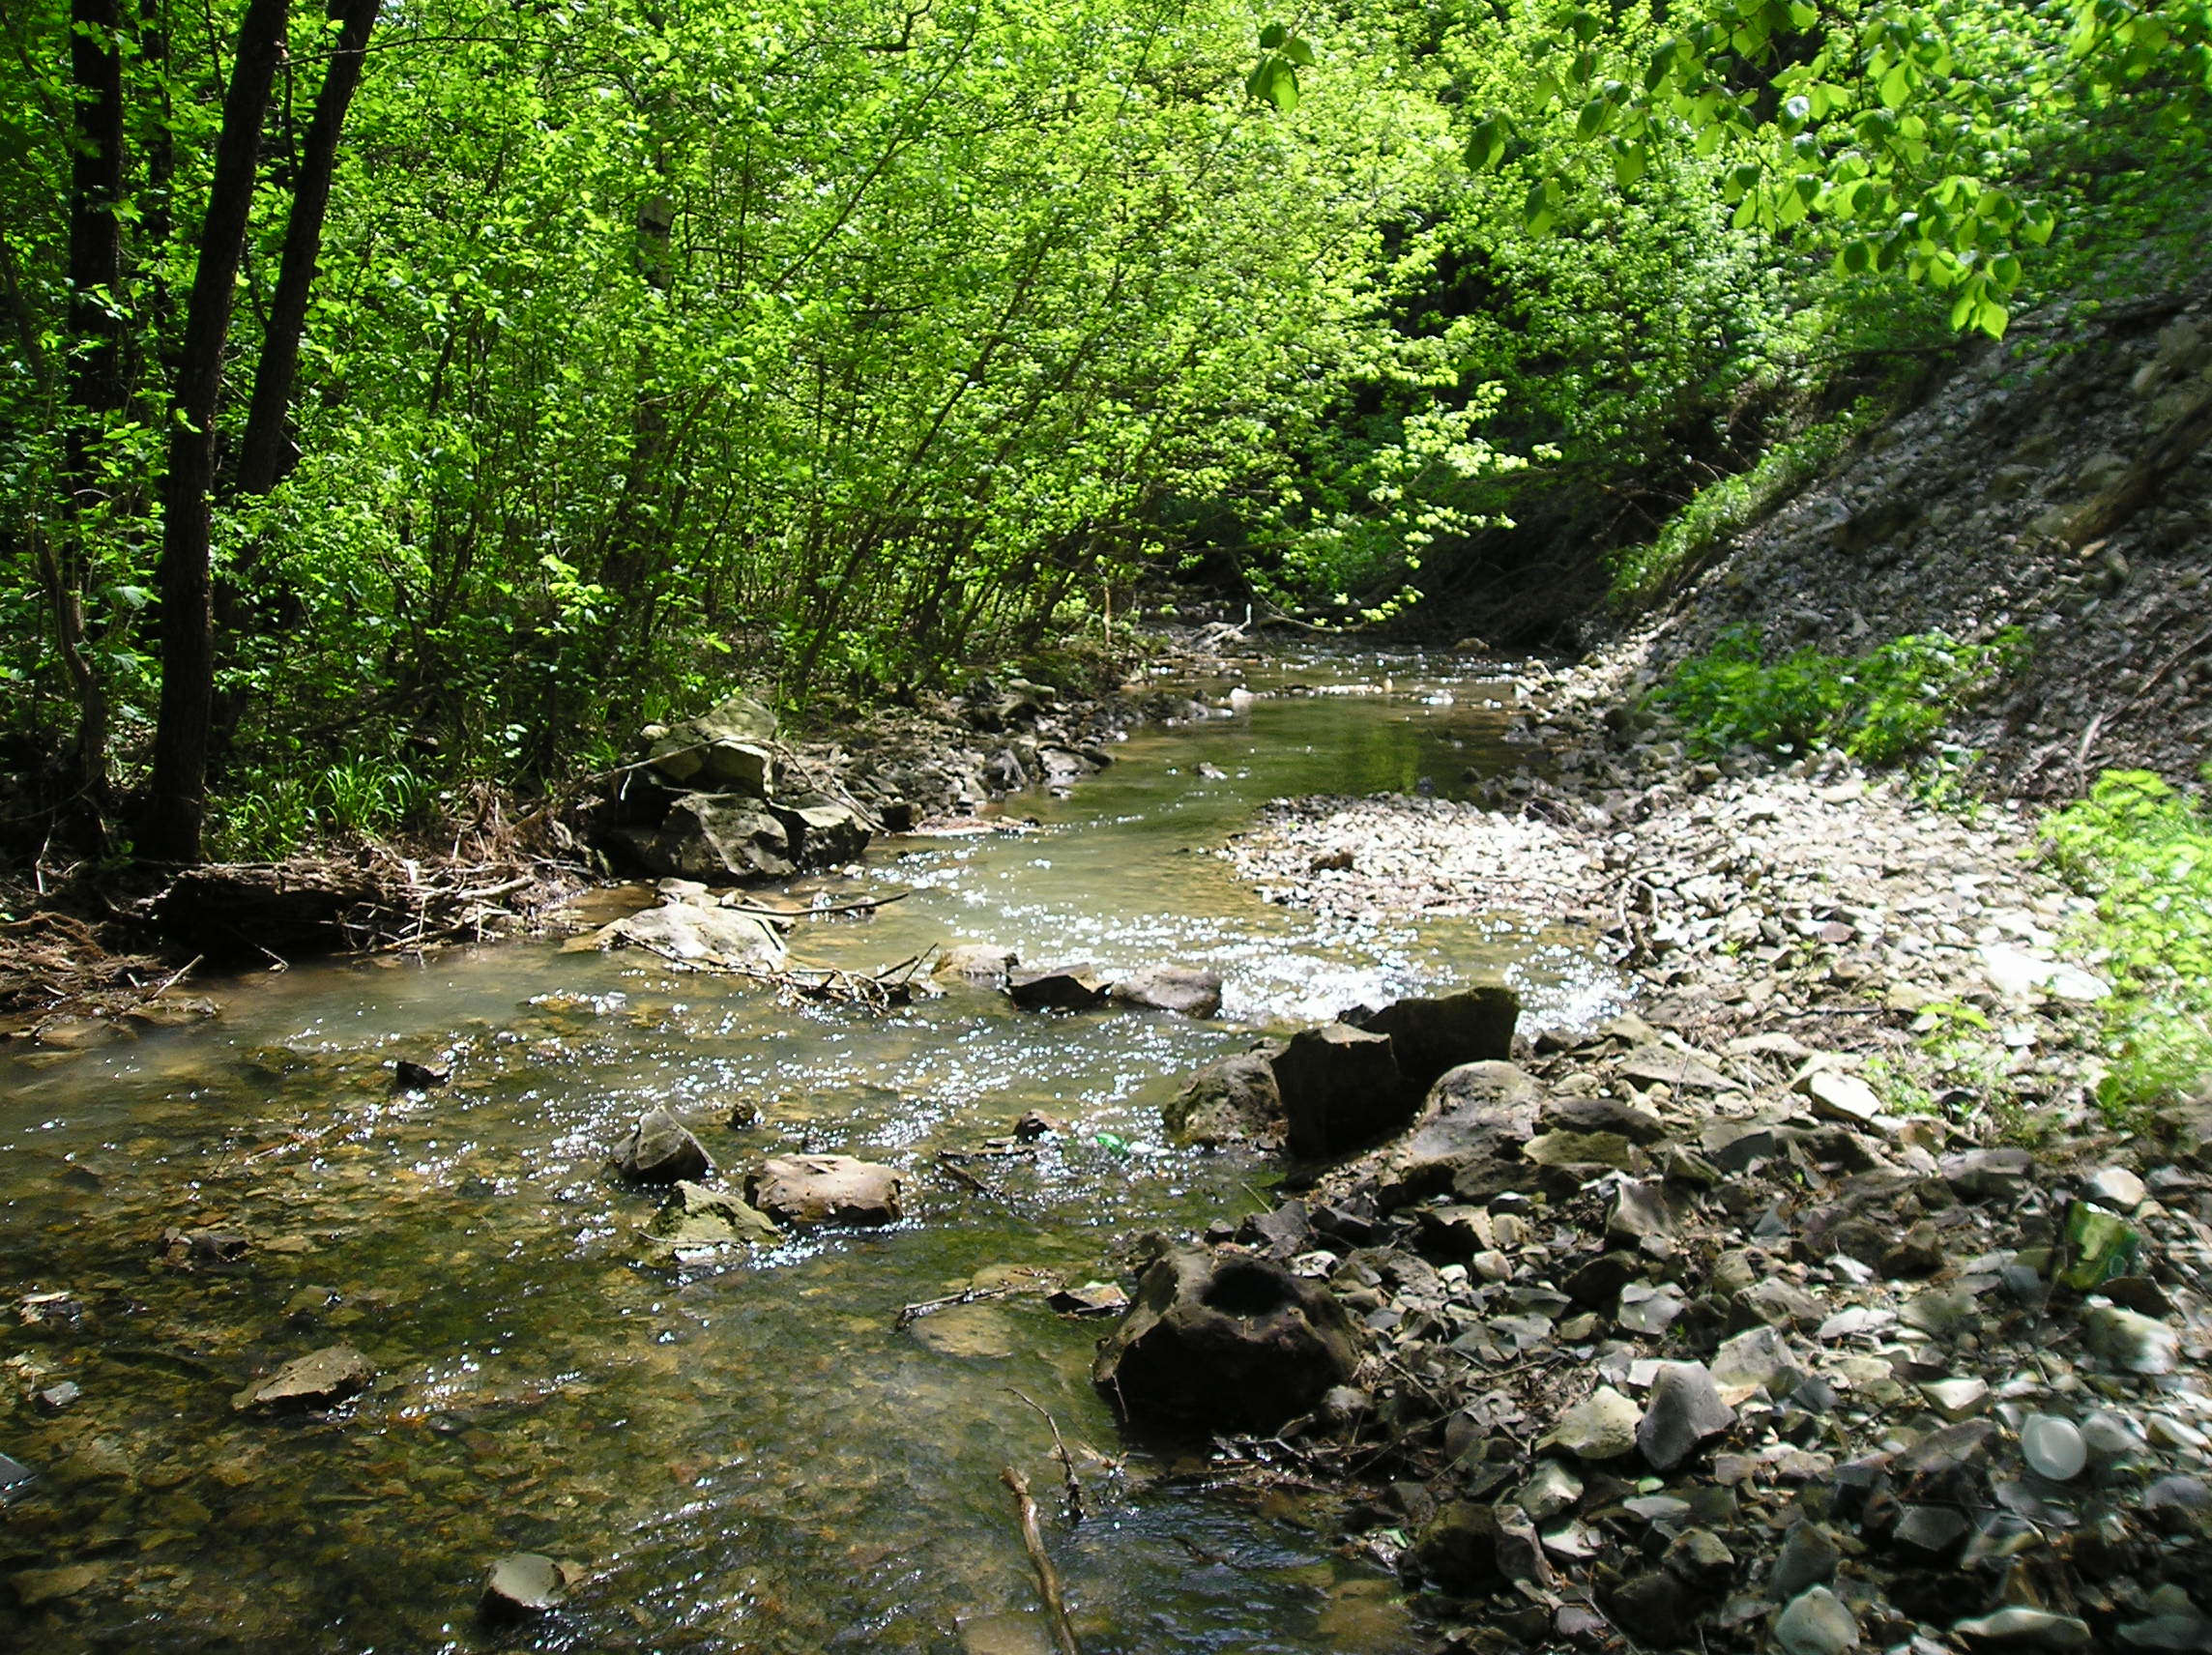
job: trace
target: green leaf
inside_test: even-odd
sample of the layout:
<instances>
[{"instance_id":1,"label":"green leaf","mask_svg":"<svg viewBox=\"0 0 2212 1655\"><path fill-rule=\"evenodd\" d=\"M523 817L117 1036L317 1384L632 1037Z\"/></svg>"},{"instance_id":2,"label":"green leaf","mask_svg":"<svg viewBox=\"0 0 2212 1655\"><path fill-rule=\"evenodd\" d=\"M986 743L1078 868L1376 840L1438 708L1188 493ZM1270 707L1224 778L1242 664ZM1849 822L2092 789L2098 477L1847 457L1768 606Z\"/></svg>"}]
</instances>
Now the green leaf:
<instances>
[{"instance_id":1,"label":"green leaf","mask_svg":"<svg viewBox=\"0 0 2212 1655\"><path fill-rule=\"evenodd\" d=\"M1288 28L1280 23L1271 23L1261 30L1259 37L1259 44L1264 52L1272 52L1282 47L1288 37Z\"/></svg>"},{"instance_id":2,"label":"green leaf","mask_svg":"<svg viewBox=\"0 0 2212 1655\"><path fill-rule=\"evenodd\" d=\"M1481 171L1495 166L1502 160L1506 147L1506 135L1502 123L1493 115L1478 122L1470 135L1466 154L1467 163L1472 170Z\"/></svg>"},{"instance_id":3,"label":"green leaf","mask_svg":"<svg viewBox=\"0 0 2212 1655\"><path fill-rule=\"evenodd\" d=\"M1595 136L1605 126L1612 113L1612 106L1606 99L1600 97L1592 99L1582 107L1577 120L1577 135L1585 140Z\"/></svg>"},{"instance_id":4,"label":"green leaf","mask_svg":"<svg viewBox=\"0 0 2212 1655\"><path fill-rule=\"evenodd\" d=\"M1615 150L1614 167L1616 186L1625 189L1635 184L1646 173L1648 162L1648 154L1644 145L1622 143Z\"/></svg>"},{"instance_id":5,"label":"green leaf","mask_svg":"<svg viewBox=\"0 0 2212 1655\"><path fill-rule=\"evenodd\" d=\"M1301 38L1293 37L1283 44L1283 55L1292 63L1300 67L1312 68L1316 66L1315 54L1309 44Z\"/></svg>"}]
</instances>

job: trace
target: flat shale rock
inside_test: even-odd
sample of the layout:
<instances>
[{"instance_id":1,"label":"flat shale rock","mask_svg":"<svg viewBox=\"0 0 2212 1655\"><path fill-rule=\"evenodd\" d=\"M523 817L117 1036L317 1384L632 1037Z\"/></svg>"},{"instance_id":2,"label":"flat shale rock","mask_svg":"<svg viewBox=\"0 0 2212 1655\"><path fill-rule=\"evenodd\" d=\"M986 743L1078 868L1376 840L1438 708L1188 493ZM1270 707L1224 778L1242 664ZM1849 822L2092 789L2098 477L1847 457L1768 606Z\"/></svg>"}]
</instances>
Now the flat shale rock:
<instances>
[{"instance_id":1,"label":"flat shale rock","mask_svg":"<svg viewBox=\"0 0 2212 1655\"><path fill-rule=\"evenodd\" d=\"M1161 965L1143 970L1114 983L1108 994L1114 1002L1142 1008L1159 1009L1198 1018L1212 1018L1220 1012L1223 981L1217 972L1177 965Z\"/></svg>"},{"instance_id":2,"label":"flat shale rock","mask_svg":"<svg viewBox=\"0 0 2212 1655\"><path fill-rule=\"evenodd\" d=\"M232 1396L232 1408L237 1410L307 1411L330 1408L366 1389L374 1378L374 1368L364 1354L350 1346L338 1345L320 1350L282 1365L272 1377L247 1386Z\"/></svg>"},{"instance_id":3,"label":"flat shale rock","mask_svg":"<svg viewBox=\"0 0 2212 1655\"><path fill-rule=\"evenodd\" d=\"M775 1223L803 1229L831 1225L878 1227L896 1222L903 1214L900 1176L891 1168L838 1154L801 1155L771 1157L746 1178L746 1193L750 1205Z\"/></svg>"}]
</instances>

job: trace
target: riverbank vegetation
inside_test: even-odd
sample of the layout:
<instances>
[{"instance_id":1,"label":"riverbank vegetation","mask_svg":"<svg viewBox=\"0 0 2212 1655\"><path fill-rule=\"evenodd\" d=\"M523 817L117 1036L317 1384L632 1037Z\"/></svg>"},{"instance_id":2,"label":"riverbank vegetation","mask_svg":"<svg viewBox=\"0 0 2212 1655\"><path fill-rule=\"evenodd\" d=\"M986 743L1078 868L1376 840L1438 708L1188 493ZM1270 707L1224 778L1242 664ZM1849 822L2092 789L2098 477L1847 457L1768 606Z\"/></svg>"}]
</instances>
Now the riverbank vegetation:
<instances>
[{"instance_id":1,"label":"riverbank vegetation","mask_svg":"<svg viewBox=\"0 0 2212 1655\"><path fill-rule=\"evenodd\" d=\"M1230 7L1117 0L588 8L253 1L187 19L159 1L40 0L0 19L0 284L10 326L0 356L0 673L15 841L175 860L414 809L420 796L487 778L524 788L605 767L631 731L747 680L784 701L907 694L1045 637L1118 624L1145 579L1192 574L1320 622L1485 615L1521 636L1652 578L1647 546L1678 505L1723 519L1727 479L1771 445L1817 464L1836 415L2064 287L2199 227L2202 7L1713 3L1680 12L1398 7L1277 21Z\"/></svg>"}]
</instances>

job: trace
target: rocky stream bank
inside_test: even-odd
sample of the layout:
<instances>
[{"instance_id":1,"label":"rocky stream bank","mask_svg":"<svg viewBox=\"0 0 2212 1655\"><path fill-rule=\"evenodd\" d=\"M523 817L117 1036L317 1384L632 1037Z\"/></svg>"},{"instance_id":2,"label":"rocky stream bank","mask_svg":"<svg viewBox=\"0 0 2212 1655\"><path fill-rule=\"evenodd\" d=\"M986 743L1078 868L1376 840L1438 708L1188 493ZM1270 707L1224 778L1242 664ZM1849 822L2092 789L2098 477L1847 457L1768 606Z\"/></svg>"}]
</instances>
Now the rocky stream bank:
<instances>
[{"instance_id":1,"label":"rocky stream bank","mask_svg":"<svg viewBox=\"0 0 2212 1655\"><path fill-rule=\"evenodd\" d=\"M1197 1076L1168 1117L1186 1139L1287 1144L1293 1160L1275 1211L1212 1233L1213 1263L1172 1266L1202 1299L1208 1272L1272 1270L1274 1315L1315 1329L1303 1404L1216 1446L1246 1476L1346 1488L1346 1537L1397 1564L1445 1648L1778 1648L1790 1654L2212 1648L2203 1581L2211 1533L2212 1092L2122 1134L2097 1108L2099 964L2073 938L2085 903L2043 865L2030 812L2015 801L1949 814L1841 758L1694 760L1676 730L1636 701L1653 655L1647 633L1580 668L1525 672L1515 731L1531 762L1458 801L1417 795L1282 800L1219 853L1275 901L1325 915L1515 912L1529 921L1581 925L1631 978L1634 1009L1594 1030L1530 1029L1336 1145L1298 1131L1299 1037Z\"/></svg>"}]
</instances>

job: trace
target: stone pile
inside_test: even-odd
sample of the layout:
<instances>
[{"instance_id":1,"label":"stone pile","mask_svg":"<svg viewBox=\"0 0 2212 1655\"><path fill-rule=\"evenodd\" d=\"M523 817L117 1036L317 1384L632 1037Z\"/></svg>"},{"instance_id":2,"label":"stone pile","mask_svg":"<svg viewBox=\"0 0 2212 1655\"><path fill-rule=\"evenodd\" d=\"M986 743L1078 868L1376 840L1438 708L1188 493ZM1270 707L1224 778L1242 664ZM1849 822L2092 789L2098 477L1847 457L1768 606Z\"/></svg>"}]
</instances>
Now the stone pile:
<instances>
[{"instance_id":1,"label":"stone pile","mask_svg":"<svg viewBox=\"0 0 2212 1655\"><path fill-rule=\"evenodd\" d=\"M1294 1177L1303 1193L1144 1278L1153 1299L1177 1273L1198 1280L1266 1264L1328 1291L1366 1346L1349 1383L1325 1364L1308 1371L1306 1412L1252 1428L1251 1462L1301 1479L1333 1474L1366 1490L1350 1524L1356 1541L1398 1564L1449 1648L1684 1647L1839 1655L1848 1650L2212 1649L2205 1567L2212 1562L2212 1399L2201 1365L2212 1350L2212 1154L2200 1112L2176 1118L2168 1143L2078 1140L2059 1150L1978 1146L1933 1118L1861 1117L1790 1081L1819 1058L1757 1037L1710 1050L1651 1020L1627 1016L1599 1031L1526 1041L1520 1062L1473 1062L1441 1076L1405 1133L1355 1157Z\"/></svg>"}]
</instances>

